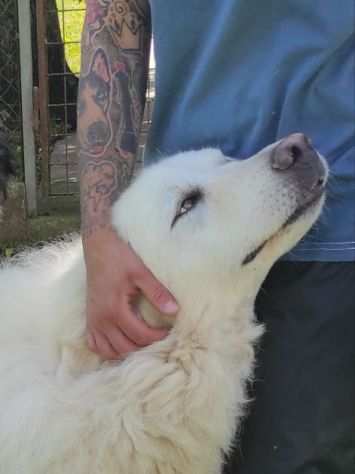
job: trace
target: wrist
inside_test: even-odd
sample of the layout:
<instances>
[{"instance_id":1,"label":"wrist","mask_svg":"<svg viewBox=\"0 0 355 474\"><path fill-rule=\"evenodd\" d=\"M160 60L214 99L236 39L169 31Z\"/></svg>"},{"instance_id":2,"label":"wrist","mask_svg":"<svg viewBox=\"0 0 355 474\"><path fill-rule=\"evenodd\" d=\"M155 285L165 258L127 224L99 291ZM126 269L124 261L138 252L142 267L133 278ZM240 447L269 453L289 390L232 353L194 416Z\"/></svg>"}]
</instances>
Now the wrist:
<instances>
[{"instance_id":1,"label":"wrist","mask_svg":"<svg viewBox=\"0 0 355 474\"><path fill-rule=\"evenodd\" d=\"M95 261L105 254L105 250L107 249L114 254L121 242L122 242L117 233L111 224L107 224L96 229L90 233L82 233L82 242L84 251L84 255L87 266L91 261Z\"/></svg>"}]
</instances>

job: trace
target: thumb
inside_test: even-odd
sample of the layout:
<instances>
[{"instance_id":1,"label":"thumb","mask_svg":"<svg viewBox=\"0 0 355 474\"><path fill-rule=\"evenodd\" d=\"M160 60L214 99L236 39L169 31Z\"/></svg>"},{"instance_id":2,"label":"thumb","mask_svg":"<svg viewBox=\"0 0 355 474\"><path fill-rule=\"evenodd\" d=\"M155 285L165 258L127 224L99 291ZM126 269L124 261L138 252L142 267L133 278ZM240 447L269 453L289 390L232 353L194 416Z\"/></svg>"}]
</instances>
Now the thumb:
<instances>
[{"instance_id":1,"label":"thumb","mask_svg":"<svg viewBox=\"0 0 355 474\"><path fill-rule=\"evenodd\" d=\"M140 277L138 281L136 282L138 287L142 292L149 302L160 312L165 314L172 315L178 313L179 307L175 299L171 294L153 275L147 268Z\"/></svg>"}]
</instances>

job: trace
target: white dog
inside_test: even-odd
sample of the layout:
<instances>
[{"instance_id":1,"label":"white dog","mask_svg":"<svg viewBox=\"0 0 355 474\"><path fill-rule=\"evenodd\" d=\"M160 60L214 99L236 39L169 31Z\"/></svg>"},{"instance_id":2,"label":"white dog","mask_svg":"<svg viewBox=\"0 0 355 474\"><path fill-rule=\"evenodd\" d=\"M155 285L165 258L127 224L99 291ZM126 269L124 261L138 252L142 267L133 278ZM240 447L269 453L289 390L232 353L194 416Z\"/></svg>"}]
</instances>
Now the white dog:
<instances>
[{"instance_id":1,"label":"white dog","mask_svg":"<svg viewBox=\"0 0 355 474\"><path fill-rule=\"evenodd\" d=\"M155 274L177 298L181 309L167 338L131 355L121 362L104 363L88 350L85 341L85 268L79 240L28 254L17 261L4 264L0 271L0 473L6 474L215 474L221 471L224 454L228 452L246 400L244 389L246 380L251 377L254 356L253 345L262 331L254 321L253 306L258 289L274 261L297 242L313 224L322 207L327 172L325 164L302 134L295 134L268 147L246 161L232 161L213 149L182 153L147 169L122 196L112 211L113 225ZM156 313L146 301L142 301L140 310L143 317L153 326L171 326L171 321Z\"/></svg>"}]
</instances>

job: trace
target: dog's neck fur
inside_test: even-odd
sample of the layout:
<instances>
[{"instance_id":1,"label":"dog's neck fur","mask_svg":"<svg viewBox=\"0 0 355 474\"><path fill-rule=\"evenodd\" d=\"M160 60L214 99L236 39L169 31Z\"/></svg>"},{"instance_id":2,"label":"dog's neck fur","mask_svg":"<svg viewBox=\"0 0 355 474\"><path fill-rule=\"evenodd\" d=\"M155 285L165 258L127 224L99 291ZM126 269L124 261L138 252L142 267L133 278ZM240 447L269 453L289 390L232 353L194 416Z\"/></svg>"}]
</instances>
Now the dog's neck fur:
<instances>
[{"instance_id":1,"label":"dog's neck fur","mask_svg":"<svg viewBox=\"0 0 355 474\"><path fill-rule=\"evenodd\" d=\"M244 410L246 401L245 390L245 383L251 376L254 359L254 344L262 330L253 321L253 301L231 301L226 299L223 307L210 301L203 306L196 303L189 308L183 308L177 316L168 320L160 315L145 301L140 302L140 311L143 318L151 325L157 327L171 327L170 333L166 338L131 355L121 363L104 363L99 373L102 378L94 388L108 394L108 404L120 406L125 393L130 393L130 386L134 383L134 392L137 399L137 406L144 406L145 414L155 420L157 436L166 440L166 458L181 457L180 463L188 462L185 470L176 472L215 473L221 462L222 452L228 452L233 435ZM68 347L66 364L74 362L69 375L79 376L98 369L93 360L96 356L89 352L85 342L83 347ZM185 446L179 451L174 448L176 440L172 439L166 419L171 419L173 423L181 424L180 429L188 434L192 430L197 438L191 446ZM120 422L112 419L104 421L107 412L115 414L115 408L108 410L105 406L105 400L101 400L104 414L102 416L103 423L111 424ZM203 459L195 454L206 448L206 454ZM172 393L172 386L179 390L180 394ZM191 467L191 463L196 458L196 466ZM82 364L74 371L76 362ZM119 440L112 439L113 444L119 444ZM117 402L113 396L117 392ZM213 380L209 379L213 372Z\"/></svg>"},{"instance_id":2,"label":"dog's neck fur","mask_svg":"<svg viewBox=\"0 0 355 474\"><path fill-rule=\"evenodd\" d=\"M225 367L229 367L232 372L242 371L249 378L254 358L253 346L263 331L263 327L255 322L253 306L254 297L239 301L235 298L227 298L221 308L221 302L206 301L204 305L196 304L194 308L182 309L176 317L166 316L157 312L146 300L142 300L139 307L142 318L152 327L170 328L170 334L164 346L164 351L174 357L178 354L193 356L194 351L209 353ZM157 348L161 346L158 343Z\"/></svg>"},{"instance_id":3,"label":"dog's neck fur","mask_svg":"<svg viewBox=\"0 0 355 474\"><path fill-rule=\"evenodd\" d=\"M144 407L144 415L155 421L153 428L158 438L166 441L166 458L180 458L179 466L189 463L182 469L175 472L214 473L222 462L221 457L223 452L228 452L233 435L246 405L245 383L252 375L254 356L254 345L261 332L261 327L255 324L253 313L254 294L239 300L237 290L225 288L223 303L214 301L213 295L195 295L194 301L183 303L177 317L166 317L157 313L147 301L142 300L139 305L141 317L153 327L169 327L170 331L167 337L131 355L124 361L111 363L103 362L95 355L89 351L84 336L70 341L64 345L57 375L68 379L68 383L77 378L95 373L95 384L92 388L93 394L100 390L100 407L95 408L104 426L120 425L120 418L111 418L125 400L126 394L134 393L136 407ZM196 438L193 444L177 450L175 446L176 440L167 423L166 419L170 419L183 438L193 431ZM96 436L93 440L93 451L99 449L100 440ZM85 287L85 269L83 265L81 286ZM84 324L84 311L85 297L80 304ZM112 445L120 445L120 439L111 438ZM202 458L195 455L204 448L206 455ZM172 387L180 392L174 394ZM111 419L106 419L108 412ZM132 470L135 465L132 460Z\"/></svg>"},{"instance_id":4,"label":"dog's neck fur","mask_svg":"<svg viewBox=\"0 0 355 474\"><path fill-rule=\"evenodd\" d=\"M262 331L262 327L254 324L252 303L228 308L226 303L225 308L208 306L198 316L194 315L194 326L191 325L192 314L180 313L167 338L143 350L137 358L142 357L142 364L146 357L152 356L162 367L171 368L176 371L174 377L181 377L179 400L186 400L187 406L175 406L176 413L185 411L191 427L201 434L201 445L196 447L199 451L204 448L211 454L211 458L206 460L206 465L203 469L201 458L195 474L202 472L214 472L211 459L220 461L221 452L227 453L236 428L243 413L247 398L245 392L246 381L251 378L254 361L254 345ZM169 399L172 395L166 392L166 397L154 396L154 392L170 386L168 379L152 382L150 398ZM210 319L210 311L215 311L216 317ZM147 313L143 312L143 317L148 319ZM230 311L228 315L220 311ZM213 381L209 378L213 373ZM192 453L188 454L190 460Z\"/></svg>"}]
</instances>

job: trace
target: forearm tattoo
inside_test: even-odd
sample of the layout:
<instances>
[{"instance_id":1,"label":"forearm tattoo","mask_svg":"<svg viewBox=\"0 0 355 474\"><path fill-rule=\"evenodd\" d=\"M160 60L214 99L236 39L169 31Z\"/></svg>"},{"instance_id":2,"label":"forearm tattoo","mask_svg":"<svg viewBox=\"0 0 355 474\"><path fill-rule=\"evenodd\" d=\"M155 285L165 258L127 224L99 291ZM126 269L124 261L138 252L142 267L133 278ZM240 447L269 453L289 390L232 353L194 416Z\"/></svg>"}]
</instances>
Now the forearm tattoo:
<instances>
[{"instance_id":1,"label":"forearm tattoo","mask_svg":"<svg viewBox=\"0 0 355 474\"><path fill-rule=\"evenodd\" d=\"M80 158L79 163L80 176L82 231L84 238L89 236L99 228L109 226L111 205L128 184L132 176L134 169L140 129L144 107L149 58L150 30L150 14L148 0L87 0L87 12L82 38L82 70L79 85L78 110L78 137Z\"/></svg>"}]
</instances>

